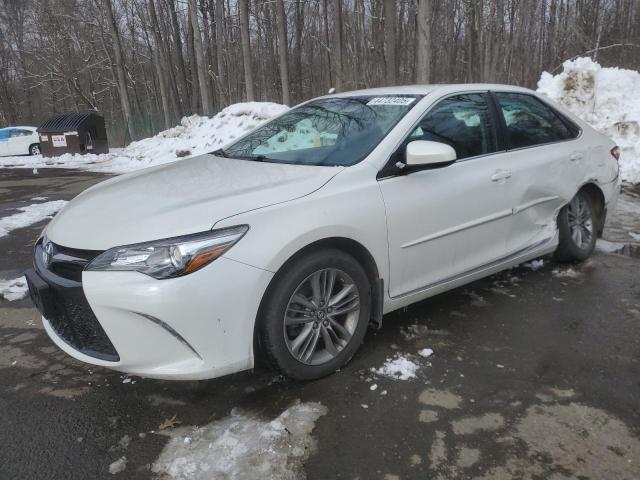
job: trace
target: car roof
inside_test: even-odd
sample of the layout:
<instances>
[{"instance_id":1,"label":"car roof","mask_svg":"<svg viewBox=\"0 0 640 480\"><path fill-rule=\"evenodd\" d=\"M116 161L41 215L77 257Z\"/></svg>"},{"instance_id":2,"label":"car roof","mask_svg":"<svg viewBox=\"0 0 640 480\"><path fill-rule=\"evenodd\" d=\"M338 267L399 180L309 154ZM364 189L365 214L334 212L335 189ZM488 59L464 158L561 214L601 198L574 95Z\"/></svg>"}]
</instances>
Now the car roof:
<instances>
[{"instance_id":1,"label":"car roof","mask_svg":"<svg viewBox=\"0 0 640 480\"><path fill-rule=\"evenodd\" d=\"M337 97L366 96L375 95L425 95L436 92L446 93L485 90L508 91L534 93L532 90L518 86L498 84L480 83L475 83L465 84L462 83L458 84L437 84L396 86L373 88L337 93L327 95L320 98Z\"/></svg>"}]
</instances>

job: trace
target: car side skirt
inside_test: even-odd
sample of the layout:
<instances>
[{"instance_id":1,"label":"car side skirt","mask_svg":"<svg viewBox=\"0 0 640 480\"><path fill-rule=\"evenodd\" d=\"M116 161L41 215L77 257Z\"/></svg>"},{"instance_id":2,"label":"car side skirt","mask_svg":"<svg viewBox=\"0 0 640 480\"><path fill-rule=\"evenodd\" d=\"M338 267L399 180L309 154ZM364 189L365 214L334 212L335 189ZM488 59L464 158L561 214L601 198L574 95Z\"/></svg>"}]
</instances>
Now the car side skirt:
<instances>
[{"instance_id":1,"label":"car side skirt","mask_svg":"<svg viewBox=\"0 0 640 480\"><path fill-rule=\"evenodd\" d=\"M441 293L515 266L527 261L552 252L556 249L558 242L558 233L556 232L555 236L544 239L492 262L444 279L399 296L389 298L384 313L388 313L392 311Z\"/></svg>"}]
</instances>

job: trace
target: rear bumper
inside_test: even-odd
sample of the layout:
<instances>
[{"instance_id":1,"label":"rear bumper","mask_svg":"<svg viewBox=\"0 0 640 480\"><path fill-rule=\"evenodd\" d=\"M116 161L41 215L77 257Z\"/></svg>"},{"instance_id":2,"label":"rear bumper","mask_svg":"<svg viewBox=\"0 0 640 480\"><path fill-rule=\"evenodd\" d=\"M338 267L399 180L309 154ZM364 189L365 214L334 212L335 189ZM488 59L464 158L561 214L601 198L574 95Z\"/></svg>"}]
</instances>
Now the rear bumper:
<instances>
[{"instance_id":1,"label":"rear bumper","mask_svg":"<svg viewBox=\"0 0 640 480\"><path fill-rule=\"evenodd\" d=\"M117 359L100 358L90 351L82 350L66 339L55 321L43 317L44 328L53 341L65 352L81 361L141 376L164 379L191 380L217 377L253 367L253 333L255 320L262 295L272 277L272 273L222 257L210 265L187 276L166 280L157 280L137 272L83 272L80 289L92 313L117 353Z\"/></svg>"}]
</instances>

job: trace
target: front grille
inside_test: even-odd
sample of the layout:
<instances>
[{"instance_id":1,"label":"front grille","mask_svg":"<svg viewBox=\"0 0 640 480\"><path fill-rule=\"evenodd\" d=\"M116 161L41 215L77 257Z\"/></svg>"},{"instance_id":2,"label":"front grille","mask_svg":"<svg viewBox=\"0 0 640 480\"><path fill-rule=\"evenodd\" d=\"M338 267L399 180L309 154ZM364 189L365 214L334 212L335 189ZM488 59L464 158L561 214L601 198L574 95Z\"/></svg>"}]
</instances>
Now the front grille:
<instances>
[{"instance_id":1,"label":"front grille","mask_svg":"<svg viewBox=\"0 0 640 480\"><path fill-rule=\"evenodd\" d=\"M49 268L55 274L64 278L80 282L82 278L82 272L88 263L101 253L101 251L73 249L53 244L53 256Z\"/></svg>"},{"instance_id":2,"label":"front grille","mask_svg":"<svg viewBox=\"0 0 640 480\"><path fill-rule=\"evenodd\" d=\"M56 333L75 349L89 356L109 361L119 361L119 355L91 309L81 288L60 290L52 289L51 295L53 306L53 312L47 319Z\"/></svg>"},{"instance_id":3,"label":"front grille","mask_svg":"<svg viewBox=\"0 0 640 480\"><path fill-rule=\"evenodd\" d=\"M48 286L47 294L49 298L47 312L42 312L58 336L75 349L84 354L96 358L109 361L120 361L119 355L92 310L86 298L81 284L83 268L101 252L96 251L72 249L53 244L53 250L49 265L45 264L42 243L36 245L35 251L34 266L36 271Z\"/></svg>"}]
</instances>

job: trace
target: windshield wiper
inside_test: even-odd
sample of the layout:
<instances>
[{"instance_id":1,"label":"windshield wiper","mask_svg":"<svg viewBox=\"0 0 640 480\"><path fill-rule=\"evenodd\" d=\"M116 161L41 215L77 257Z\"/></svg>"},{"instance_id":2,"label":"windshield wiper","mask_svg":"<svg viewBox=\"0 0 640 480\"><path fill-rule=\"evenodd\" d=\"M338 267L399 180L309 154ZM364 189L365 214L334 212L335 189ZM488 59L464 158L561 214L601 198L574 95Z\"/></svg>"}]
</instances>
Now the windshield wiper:
<instances>
[{"instance_id":1,"label":"windshield wiper","mask_svg":"<svg viewBox=\"0 0 640 480\"><path fill-rule=\"evenodd\" d=\"M226 158L228 158L228 156L225 151L221 148L212 152L213 155L220 156Z\"/></svg>"}]
</instances>

